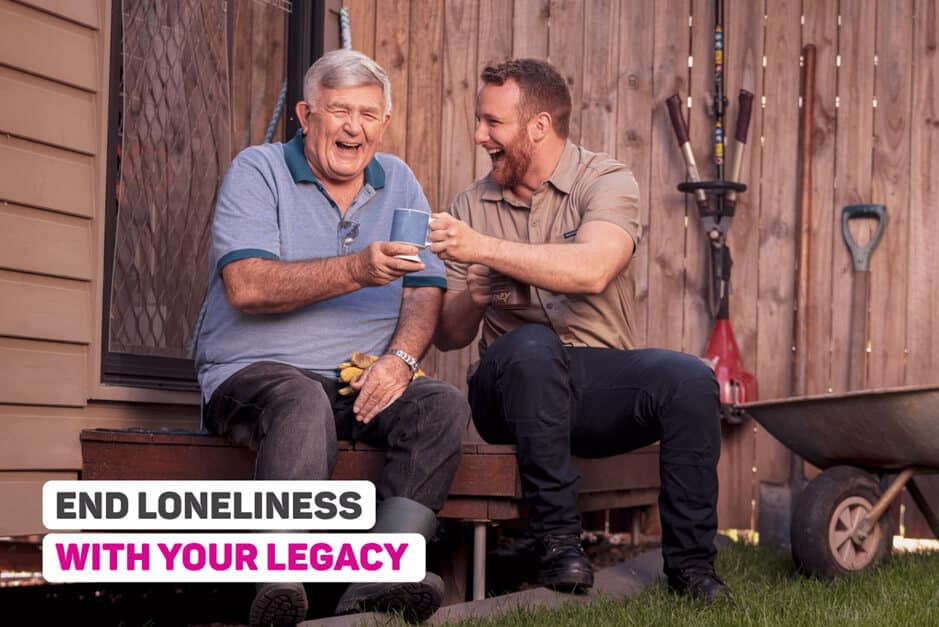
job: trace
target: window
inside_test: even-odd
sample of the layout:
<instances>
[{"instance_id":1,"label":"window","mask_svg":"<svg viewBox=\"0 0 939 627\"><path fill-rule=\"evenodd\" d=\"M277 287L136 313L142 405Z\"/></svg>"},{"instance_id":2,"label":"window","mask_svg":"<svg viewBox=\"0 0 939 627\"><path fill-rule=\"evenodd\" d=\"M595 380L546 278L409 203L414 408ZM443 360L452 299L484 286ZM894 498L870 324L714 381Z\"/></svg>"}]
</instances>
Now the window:
<instances>
[{"instance_id":1,"label":"window","mask_svg":"<svg viewBox=\"0 0 939 627\"><path fill-rule=\"evenodd\" d=\"M207 256L216 191L234 154L246 146L262 142L271 129L274 141L282 140L290 106L279 109L289 66L293 84L313 59L313 32L322 43L323 3L297 2L297 12L291 13L292 3L282 0L114 0L112 12L112 49L105 249L102 382L169 389L197 389L190 346L207 284ZM288 59L288 31L297 34L289 48L302 52ZM307 26L293 24L301 18ZM299 93L296 84L289 91Z\"/></svg>"}]
</instances>

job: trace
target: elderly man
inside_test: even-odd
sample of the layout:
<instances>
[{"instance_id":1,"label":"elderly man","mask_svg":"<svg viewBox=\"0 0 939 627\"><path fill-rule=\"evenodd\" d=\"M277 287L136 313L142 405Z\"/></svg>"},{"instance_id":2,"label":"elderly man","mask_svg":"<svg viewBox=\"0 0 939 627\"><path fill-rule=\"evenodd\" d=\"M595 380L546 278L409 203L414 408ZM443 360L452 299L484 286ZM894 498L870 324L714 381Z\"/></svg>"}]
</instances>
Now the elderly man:
<instances>
[{"instance_id":1,"label":"elderly man","mask_svg":"<svg viewBox=\"0 0 939 627\"><path fill-rule=\"evenodd\" d=\"M524 495L530 506L530 528L540 544L540 582L556 589L582 590L593 585L593 570L580 545L581 523L577 506L579 476L571 462L571 454L588 457L611 456L661 440L661 512L665 569L672 589L711 601L730 592L713 570L719 446L718 386L712 371L698 358L671 351L635 348L633 337L633 287L626 270L640 236L638 186L625 165L567 141L572 101L565 81L548 63L524 58L485 68L477 101L475 142L490 154L493 171L454 198L449 214L435 214L431 249L447 262L449 283L436 343L443 350L465 346L473 339L482 320L481 360L470 382L470 401L476 426L486 441L516 444ZM490 278L493 270L521 282L530 305L506 309L494 298Z\"/></svg>"},{"instance_id":2,"label":"elderly man","mask_svg":"<svg viewBox=\"0 0 939 627\"><path fill-rule=\"evenodd\" d=\"M362 53L340 50L325 55L312 66L304 79L304 99L295 106L302 131L287 143L249 147L234 159L219 192L213 225L207 310L197 340L197 363L208 429L257 449L256 480L328 480L337 460L337 439L350 439L387 447L383 474L377 488L379 503L375 531L432 534L459 462L462 436L470 417L467 402L453 386L427 377L413 378L433 335L446 284L443 263L425 249L388 241L394 207L430 208L413 172L397 157L375 153L391 115L390 83L384 70ZM411 620L424 620L440 606L443 589L441 578L429 573L423 582L399 584L351 584L339 602L337 614L369 610L398 611ZM307 598L301 584L261 583L249 614L251 624L300 622L307 612ZM355 351L380 356L352 385L357 395L339 395L335 369ZM419 261L396 257L419 254Z\"/></svg>"}]
</instances>

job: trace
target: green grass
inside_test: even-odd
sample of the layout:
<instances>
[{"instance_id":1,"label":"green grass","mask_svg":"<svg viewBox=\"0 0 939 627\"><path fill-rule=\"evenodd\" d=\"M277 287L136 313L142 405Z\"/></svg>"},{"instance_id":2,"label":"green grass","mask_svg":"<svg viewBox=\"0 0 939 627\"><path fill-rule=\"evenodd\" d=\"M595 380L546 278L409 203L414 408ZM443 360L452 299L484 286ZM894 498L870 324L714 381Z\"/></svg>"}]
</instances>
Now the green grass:
<instances>
[{"instance_id":1,"label":"green grass","mask_svg":"<svg viewBox=\"0 0 939 627\"><path fill-rule=\"evenodd\" d=\"M796 575L790 556L753 545L736 544L721 551L717 565L718 571L734 591L734 602L710 607L672 594L661 584L650 587L637 597L625 600L601 599L587 603L569 603L553 609L527 608L487 621L474 620L458 623L464 626L559 626L586 627L594 625L646 626L650 625L749 626L897 626L939 625L939 552L895 555L878 569L834 582L809 580Z\"/></svg>"}]
</instances>

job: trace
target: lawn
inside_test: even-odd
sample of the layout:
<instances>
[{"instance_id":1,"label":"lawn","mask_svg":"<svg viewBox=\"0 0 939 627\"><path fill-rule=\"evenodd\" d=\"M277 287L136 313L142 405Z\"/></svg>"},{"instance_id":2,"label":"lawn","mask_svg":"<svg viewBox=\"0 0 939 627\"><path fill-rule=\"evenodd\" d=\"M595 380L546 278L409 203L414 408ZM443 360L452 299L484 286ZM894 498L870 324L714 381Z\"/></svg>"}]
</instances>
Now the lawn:
<instances>
[{"instance_id":1,"label":"lawn","mask_svg":"<svg viewBox=\"0 0 939 627\"><path fill-rule=\"evenodd\" d=\"M718 560L718 571L734 591L734 602L711 607L672 595L662 584L652 586L637 597L625 600L603 599L585 603L569 603L553 609L536 608L522 609L497 619L485 621L475 620L458 623L464 626L545 626L636 625L750 626L778 626L859 625L904 627L923 625L939 626L939 553L896 554L878 569L834 582L809 580L796 575L790 556L753 545L734 544L721 551Z\"/></svg>"}]
</instances>

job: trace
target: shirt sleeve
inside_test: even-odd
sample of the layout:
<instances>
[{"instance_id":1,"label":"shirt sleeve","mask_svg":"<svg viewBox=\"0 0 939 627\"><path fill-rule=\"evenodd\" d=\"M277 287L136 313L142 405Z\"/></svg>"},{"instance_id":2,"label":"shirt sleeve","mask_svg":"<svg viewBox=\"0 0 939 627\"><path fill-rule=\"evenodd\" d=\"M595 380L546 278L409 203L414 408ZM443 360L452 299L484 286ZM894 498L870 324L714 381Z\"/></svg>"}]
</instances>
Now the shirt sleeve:
<instances>
[{"instance_id":1,"label":"shirt sleeve","mask_svg":"<svg viewBox=\"0 0 939 627\"><path fill-rule=\"evenodd\" d=\"M641 238L641 230L638 183L632 173L624 166L601 174L583 188L580 199L576 199L577 205L582 208L581 225L593 221L600 221L612 223L624 229L630 236L637 247Z\"/></svg>"},{"instance_id":2,"label":"shirt sleeve","mask_svg":"<svg viewBox=\"0 0 939 627\"><path fill-rule=\"evenodd\" d=\"M279 259L281 254L277 204L277 196L267 164L257 149L250 149L239 154L232 163L219 190L212 227L211 259L213 266L218 273L229 263L246 258Z\"/></svg>"},{"instance_id":3,"label":"shirt sleeve","mask_svg":"<svg viewBox=\"0 0 939 627\"><path fill-rule=\"evenodd\" d=\"M419 250L419 256L425 267L422 271L406 274L403 279L403 287L407 288L424 287L434 287L446 289L447 282L444 264L435 254L430 251L429 246ZM408 171L411 179L409 186L409 207L417 209L431 213L431 207L419 183L413 173Z\"/></svg>"}]
</instances>

